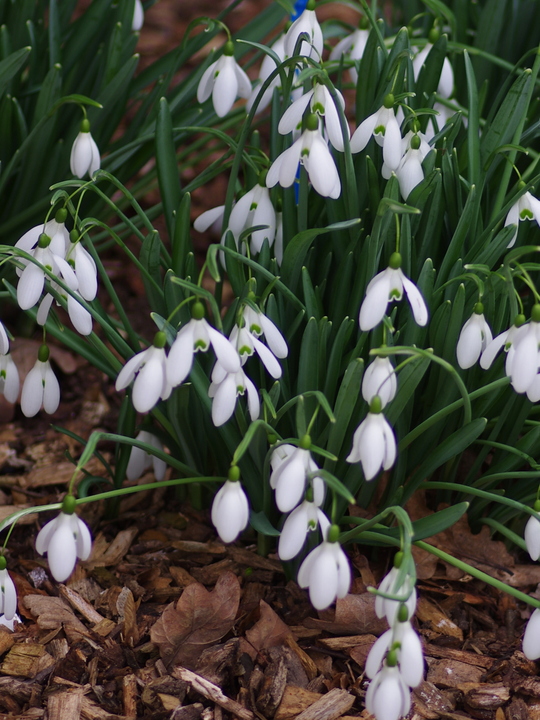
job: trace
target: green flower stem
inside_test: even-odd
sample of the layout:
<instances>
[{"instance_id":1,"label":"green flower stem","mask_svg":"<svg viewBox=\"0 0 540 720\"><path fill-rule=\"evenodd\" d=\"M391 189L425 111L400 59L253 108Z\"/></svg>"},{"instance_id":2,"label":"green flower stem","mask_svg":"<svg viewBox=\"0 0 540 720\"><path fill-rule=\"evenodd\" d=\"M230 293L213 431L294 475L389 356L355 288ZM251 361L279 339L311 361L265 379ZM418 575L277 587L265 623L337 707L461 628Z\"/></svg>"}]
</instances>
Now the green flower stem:
<instances>
[{"instance_id":1,"label":"green flower stem","mask_svg":"<svg viewBox=\"0 0 540 720\"><path fill-rule=\"evenodd\" d=\"M449 373L456 384L462 396L461 402L464 407L464 420L463 424L465 425L471 422L472 418L471 398L463 381L456 369L450 363L434 354L432 350L426 350L418 348L411 348L403 346L394 346L374 349L370 351L370 355L380 356L384 357L401 354L406 355L414 355L429 359L442 367ZM402 446L400 442L400 450Z\"/></svg>"},{"instance_id":2,"label":"green flower stem","mask_svg":"<svg viewBox=\"0 0 540 720\"><path fill-rule=\"evenodd\" d=\"M476 439L474 443L503 450L508 453L513 454L519 457L529 464L534 470L540 470L540 464L535 461L533 457L513 446L489 440Z\"/></svg>"},{"instance_id":3,"label":"green flower stem","mask_svg":"<svg viewBox=\"0 0 540 720\"><path fill-rule=\"evenodd\" d=\"M488 574L462 561L424 541L418 541L413 543L418 547L432 554L451 565L452 565L499 590L508 594L523 602L536 608L540 608L540 601L494 578Z\"/></svg>"},{"instance_id":4,"label":"green flower stem","mask_svg":"<svg viewBox=\"0 0 540 720\"><path fill-rule=\"evenodd\" d=\"M448 490L483 498L515 509L522 513L526 513L534 517L540 521L540 514L535 512L533 508L510 498L494 493L488 492L472 486L467 486L457 483L438 481L427 481L420 486L425 489L444 490ZM519 475L524 475L527 473L509 473L505 476L513 478ZM540 477L540 473L536 473L537 476Z\"/></svg>"},{"instance_id":5,"label":"green flower stem","mask_svg":"<svg viewBox=\"0 0 540 720\"><path fill-rule=\"evenodd\" d=\"M479 522L492 528L514 543L518 547L527 552L526 544L523 538L499 522L489 517L481 517Z\"/></svg>"},{"instance_id":6,"label":"green flower stem","mask_svg":"<svg viewBox=\"0 0 540 720\"><path fill-rule=\"evenodd\" d=\"M387 527L381 523L388 515L393 514L398 521L401 529L402 526L407 532L402 539L408 538L408 547L410 552L410 546L411 540L414 536L414 529L409 516L407 512L399 506L391 506L386 509L369 520L353 517L347 517L345 522L358 525L359 526L340 535L340 542L345 543L362 535L373 528L378 526L385 529Z\"/></svg>"}]
</instances>

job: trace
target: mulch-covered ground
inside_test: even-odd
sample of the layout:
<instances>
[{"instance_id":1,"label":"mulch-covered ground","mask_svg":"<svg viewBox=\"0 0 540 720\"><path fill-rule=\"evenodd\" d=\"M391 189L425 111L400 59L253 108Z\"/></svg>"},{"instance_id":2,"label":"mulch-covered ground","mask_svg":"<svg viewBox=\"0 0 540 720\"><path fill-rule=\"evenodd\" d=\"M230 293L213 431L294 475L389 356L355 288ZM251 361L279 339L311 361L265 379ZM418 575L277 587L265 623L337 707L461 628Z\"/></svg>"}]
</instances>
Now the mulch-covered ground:
<instances>
[{"instance_id":1,"label":"mulch-covered ground","mask_svg":"<svg viewBox=\"0 0 540 720\"><path fill-rule=\"evenodd\" d=\"M92 558L80 564L64 586L51 579L46 561L34 552L34 538L45 517L27 516L13 532L6 555L19 595L19 619L14 632L0 626L0 718L47 718L51 720L111 720L115 718L215 720L237 717L243 720L331 720L342 717L366 717L364 665L369 648L386 627L374 614L374 598L366 589L378 583L391 564L391 555L355 546L349 549L354 578L351 594L331 609L317 614L306 595L285 572L275 556L258 556L254 536L246 533L239 542L226 546L217 540L207 513L197 512L168 489L124 498L117 517L107 520L105 506L86 504L81 512L94 534ZM426 679L413 693L412 716L429 720L472 717L482 720L520 720L540 718L540 684L536 664L523 658L520 636L531 609L418 550L419 598L415 621L426 651ZM3 405L0 414L0 520L19 508L61 500L81 445L51 428L48 415L25 420L18 409ZM114 430L120 399L106 378L57 346L51 354L63 388L62 402L54 423L85 439L95 429ZM473 537L465 521L431 541L461 559L531 594L540 581L540 570L489 537L487 529ZM148 12L140 47L144 63L180 41L193 12L193 3L162 0ZM126 296L126 305L136 309L143 303L140 284L112 257L108 265ZM33 364L39 340L18 340L13 348L19 368ZM241 23L258 11L259 1L244 2L232 22ZM413 517L429 512L421 495L409 509ZM218 2L196 2L197 13L215 14ZM94 460L87 469L99 476L102 467ZM100 447L107 460L112 458L113 446ZM137 482L152 482L151 473Z\"/></svg>"}]
</instances>

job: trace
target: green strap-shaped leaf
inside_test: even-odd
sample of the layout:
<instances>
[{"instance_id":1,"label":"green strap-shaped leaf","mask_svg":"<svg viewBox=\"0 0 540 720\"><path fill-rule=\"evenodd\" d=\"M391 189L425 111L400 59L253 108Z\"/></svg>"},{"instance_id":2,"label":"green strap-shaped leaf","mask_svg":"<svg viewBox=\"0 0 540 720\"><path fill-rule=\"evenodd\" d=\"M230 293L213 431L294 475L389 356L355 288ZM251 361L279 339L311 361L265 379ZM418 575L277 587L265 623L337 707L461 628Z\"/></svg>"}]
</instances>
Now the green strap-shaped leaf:
<instances>
[{"instance_id":1,"label":"green strap-shaped leaf","mask_svg":"<svg viewBox=\"0 0 540 720\"><path fill-rule=\"evenodd\" d=\"M174 238L175 214L180 204L181 190L171 116L169 107L166 98L161 98L159 105L159 110L156 122L156 162L158 179L168 233L170 238Z\"/></svg>"}]
</instances>

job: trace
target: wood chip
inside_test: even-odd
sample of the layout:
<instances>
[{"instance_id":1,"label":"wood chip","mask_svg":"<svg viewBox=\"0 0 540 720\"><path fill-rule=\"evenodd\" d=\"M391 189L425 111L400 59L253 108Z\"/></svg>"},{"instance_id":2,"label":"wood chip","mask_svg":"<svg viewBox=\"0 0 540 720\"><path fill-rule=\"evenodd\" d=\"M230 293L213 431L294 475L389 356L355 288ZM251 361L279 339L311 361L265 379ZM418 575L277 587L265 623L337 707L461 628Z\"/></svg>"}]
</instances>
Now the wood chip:
<instances>
[{"instance_id":1,"label":"wood chip","mask_svg":"<svg viewBox=\"0 0 540 720\"><path fill-rule=\"evenodd\" d=\"M510 698L509 688L501 682L494 684L484 684L468 691L465 696L465 703L469 708L493 710L505 704Z\"/></svg>"},{"instance_id":2,"label":"wood chip","mask_svg":"<svg viewBox=\"0 0 540 720\"><path fill-rule=\"evenodd\" d=\"M323 697L322 694L309 691L289 684L285 689L282 700L274 716L274 720L289 720L296 717L307 708Z\"/></svg>"},{"instance_id":3,"label":"wood chip","mask_svg":"<svg viewBox=\"0 0 540 720\"><path fill-rule=\"evenodd\" d=\"M423 597L419 597L417 605L416 614L420 621L429 624L433 630L442 635L463 640L463 631L454 623L435 605Z\"/></svg>"},{"instance_id":4,"label":"wood chip","mask_svg":"<svg viewBox=\"0 0 540 720\"><path fill-rule=\"evenodd\" d=\"M173 676L190 684L194 690L232 714L244 720L254 720L255 717L253 713L225 695L219 687L211 683L201 676L183 667L177 666L172 673Z\"/></svg>"},{"instance_id":5,"label":"wood chip","mask_svg":"<svg viewBox=\"0 0 540 720\"><path fill-rule=\"evenodd\" d=\"M81 715L82 701L82 689L73 689L71 690L56 692L48 696L47 704L48 720L79 720Z\"/></svg>"},{"instance_id":6,"label":"wood chip","mask_svg":"<svg viewBox=\"0 0 540 720\"><path fill-rule=\"evenodd\" d=\"M354 703L355 697L345 690L341 690L338 688L334 688L297 716L296 720L335 720L343 715L351 708Z\"/></svg>"},{"instance_id":7,"label":"wood chip","mask_svg":"<svg viewBox=\"0 0 540 720\"><path fill-rule=\"evenodd\" d=\"M431 660L428 664L429 668L426 680L439 687L446 688L455 688L460 689L468 683L479 683L484 671L482 668L472 666L472 665L454 660Z\"/></svg>"},{"instance_id":8,"label":"wood chip","mask_svg":"<svg viewBox=\"0 0 540 720\"><path fill-rule=\"evenodd\" d=\"M487 669L490 669L493 665L495 661L491 658L478 654L437 645L431 644L427 644L424 648L425 655L436 658L451 659Z\"/></svg>"},{"instance_id":9,"label":"wood chip","mask_svg":"<svg viewBox=\"0 0 540 720\"><path fill-rule=\"evenodd\" d=\"M7 675L30 678L34 678L42 667L41 658L46 655L54 664L54 659L47 653L45 648L42 644L28 643L14 645L10 650L0 668L1 672Z\"/></svg>"},{"instance_id":10,"label":"wood chip","mask_svg":"<svg viewBox=\"0 0 540 720\"><path fill-rule=\"evenodd\" d=\"M93 624L100 624L105 618L99 613L78 593L65 585L62 584L59 586L60 594L66 601L88 621Z\"/></svg>"},{"instance_id":11,"label":"wood chip","mask_svg":"<svg viewBox=\"0 0 540 720\"><path fill-rule=\"evenodd\" d=\"M130 673L122 678L123 703L124 711L125 718L137 718L137 680L134 674Z\"/></svg>"}]
</instances>

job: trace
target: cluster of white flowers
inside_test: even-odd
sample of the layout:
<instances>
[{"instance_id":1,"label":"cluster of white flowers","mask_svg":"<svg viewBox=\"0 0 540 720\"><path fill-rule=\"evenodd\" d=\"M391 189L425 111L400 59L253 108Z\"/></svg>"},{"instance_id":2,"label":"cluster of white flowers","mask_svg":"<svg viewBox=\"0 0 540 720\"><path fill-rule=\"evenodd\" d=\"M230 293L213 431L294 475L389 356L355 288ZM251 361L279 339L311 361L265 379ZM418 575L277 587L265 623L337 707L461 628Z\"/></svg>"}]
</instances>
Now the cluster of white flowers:
<instances>
[{"instance_id":1,"label":"cluster of white flowers","mask_svg":"<svg viewBox=\"0 0 540 720\"><path fill-rule=\"evenodd\" d=\"M366 709L377 718L387 720L397 720L408 713L410 709L410 689L419 685L422 681L424 673L424 662L421 642L410 621L416 607L416 593L412 576L399 570L404 555L400 552L396 556L394 567L381 582L375 605L376 614L380 618L386 617L390 627L373 645L366 660L365 672L371 682L366 694ZM390 595L401 599L392 599L383 595Z\"/></svg>"}]
</instances>

